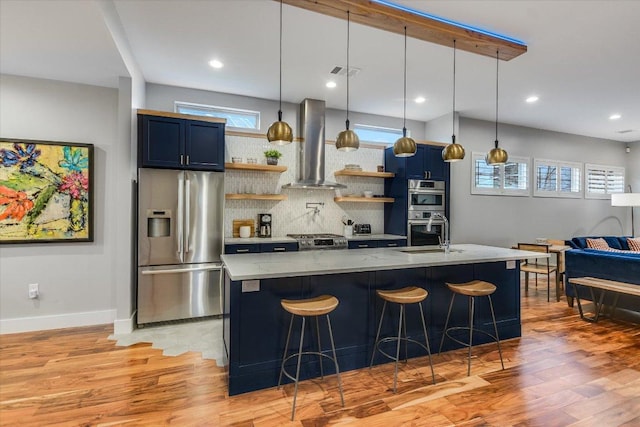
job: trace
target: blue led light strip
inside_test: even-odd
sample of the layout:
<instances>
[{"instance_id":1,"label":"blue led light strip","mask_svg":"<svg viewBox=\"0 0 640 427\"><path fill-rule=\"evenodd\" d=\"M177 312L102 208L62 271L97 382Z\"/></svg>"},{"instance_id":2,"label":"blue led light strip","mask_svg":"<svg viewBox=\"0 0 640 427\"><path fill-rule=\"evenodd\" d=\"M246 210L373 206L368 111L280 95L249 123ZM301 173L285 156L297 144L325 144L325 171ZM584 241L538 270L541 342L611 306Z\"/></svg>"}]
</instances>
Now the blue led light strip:
<instances>
[{"instance_id":1,"label":"blue led light strip","mask_svg":"<svg viewBox=\"0 0 640 427\"><path fill-rule=\"evenodd\" d=\"M517 39L485 30L475 27L449 20L414 9L383 0L371 0L371 2L389 7L398 10L410 13L415 15L458 27L463 29L472 31L517 44L524 46L527 46L525 42Z\"/></svg>"}]
</instances>

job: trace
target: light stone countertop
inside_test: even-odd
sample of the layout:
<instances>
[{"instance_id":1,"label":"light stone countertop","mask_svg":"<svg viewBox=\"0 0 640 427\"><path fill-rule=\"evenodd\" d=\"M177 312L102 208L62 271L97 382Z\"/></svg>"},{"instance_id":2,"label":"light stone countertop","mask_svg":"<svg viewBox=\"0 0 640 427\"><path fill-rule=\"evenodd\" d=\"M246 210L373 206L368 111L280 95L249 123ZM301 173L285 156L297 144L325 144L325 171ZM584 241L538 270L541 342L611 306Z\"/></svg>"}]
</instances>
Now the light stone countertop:
<instances>
[{"instance_id":1,"label":"light stone countertop","mask_svg":"<svg viewBox=\"0 0 640 427\"><path fill-rule=\"evenodd\" d=\"M496 247L471 244L457 244L451 246L451 253L427 251L429 247L417 246L412 247L336 250L319 250L279 253L231 254L221 255L225 268L232 281L245 280L332 274L367 271L375 271L422 267L468 264L525 259L534 257L543 258L547 254Z\"/></svg>"}]
</instances>

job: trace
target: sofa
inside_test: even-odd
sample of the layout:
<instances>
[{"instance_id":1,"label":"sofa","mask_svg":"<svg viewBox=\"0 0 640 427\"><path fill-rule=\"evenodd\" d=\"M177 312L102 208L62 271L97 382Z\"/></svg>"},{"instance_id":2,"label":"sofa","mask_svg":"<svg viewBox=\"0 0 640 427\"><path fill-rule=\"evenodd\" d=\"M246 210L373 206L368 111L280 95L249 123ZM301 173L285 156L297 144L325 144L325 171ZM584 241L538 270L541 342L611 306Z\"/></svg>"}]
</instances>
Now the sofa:
<instances>
[{"instance_id":1,"label":"sofa","mask_svg":"<svg viewBox=\"0 0 640 427\"><path fill-rule=\"evenodd\" d=\"M640 252L631 251L628 245L626 236L590 236L586 237L576 237L565 242L571 249L565 252L565 272L567 280L565 290L569 306L573 307L575 295L574 287L568 283L569 279L577 277L593 277L635 284L640 285ZM616 307L640 312L640 297L621 294ZM602 237L611 249L607 250L592 249L587 246L587 239L597 239ZM580 288L580 298L591 300L591 294L588 290ZM608 294L605 299L605 304L613 305L613 295ZM595 292L596 298L600 297L599 292Z\"/></svg>"}]
</instances>

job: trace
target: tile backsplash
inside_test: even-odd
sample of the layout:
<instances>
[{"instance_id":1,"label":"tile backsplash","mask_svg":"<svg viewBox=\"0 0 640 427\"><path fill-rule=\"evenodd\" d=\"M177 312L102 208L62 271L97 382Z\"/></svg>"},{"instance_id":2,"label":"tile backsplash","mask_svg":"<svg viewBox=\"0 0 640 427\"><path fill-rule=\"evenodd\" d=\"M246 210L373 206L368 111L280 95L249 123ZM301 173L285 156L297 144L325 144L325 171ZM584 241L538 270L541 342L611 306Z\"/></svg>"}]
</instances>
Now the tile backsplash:
<instances>
[{"instance_id":1,"label":"tile backsplash","mask_svg":"<svg viewBox=\"0 0 640 427\"><path fill-rule=\"evenodd\" d=\"M384 203L335 202L336 190L313 190L282 188L282 185L297 181L298 175L298 152L301 142L296 142L283 146L273 146L262 136L253 137L226 135L226 162L231 162L232 157L240 157L245 164L248 158L255 158L258 164L267 164L263 152L268 149L277 149L283 154L278 164L289 167L284 173L252 171L227 170L225 174L225 193L286 194L289 199L282 201L246 200L225 200L225 237L232 237L232 220L237 219L252 219L256 221L259 213L270 213L273 219L272 230L272 237L285 236L290 233L304 233L325 232L343 234L342 218L345 216L357 223L370 223L374 234L384 233ZM362 195L364 191L370 190L377 195L384 194L384 179L378 178L334 176L335 171L343 169L346 164L359 164L364 171L376 171L377 165L384 165L384 150L375 148L361 148L357 151L344 153L336 150L335 146L327 144L325 152L325 179L346 185L347 189L339 189L341 195ZM321 203L318 214L311 208L306 207L307 203Z\"/></svg>"}]
</instances>

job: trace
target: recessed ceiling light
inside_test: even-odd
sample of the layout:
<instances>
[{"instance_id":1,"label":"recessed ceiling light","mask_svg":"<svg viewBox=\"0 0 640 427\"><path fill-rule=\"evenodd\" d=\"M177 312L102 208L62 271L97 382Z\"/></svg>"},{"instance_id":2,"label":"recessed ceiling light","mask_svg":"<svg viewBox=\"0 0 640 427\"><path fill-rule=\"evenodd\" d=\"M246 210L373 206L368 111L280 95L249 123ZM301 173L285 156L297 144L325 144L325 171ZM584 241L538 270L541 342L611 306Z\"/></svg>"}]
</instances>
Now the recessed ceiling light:
<instances>
[{"instance_id":1,"label":"recessed ceiling light","mask_svg":"<svg viewBox=\"0 0 640 427\"><path fill-rule=\"evenodd\" d=\"M616 113L617 114L613 114L608 118L611 120L617 120L621 118L621 115Z\"/></svg>"},{"instance_id":2,"label":"recessed ceiling light","mask_svg":"<svg viewBox=\"0 0 640 427\"><path fill-rule=\"evenodd\" d=\"M332 88L331 89L336 87L337 85L335 81L329 81L326 83L326 87L328 88Z\"/></svg>"},{"instance_id":3,"label":"recessed ceiling light","mask_svg":"<svg viewBox=\"0 0 640 427\"><path fill-rule=\"evenodd\" d=\"M214 68L217 69L219 69L223 67L225 65L220 61L215 59L210 61L209 60L209 65Z\"/></svg>"},{"instance_id":4,"label":"recessed ceiling light","mask_svg":"<svg viewBox=\"0 0 640 427\"><path fill-rule=\"evenodd\" d=\"M534 103L538 101L539 99L539 97L534 95L533 96L529 96L526 100L527 103Z\"/></svg>"},{"instance_id":5,"label":"recessed ceiling light","mask_svg":"<svg viewBox=\"0 0 640 427\"><path fill-rule=\"evenodd\" d=\"M419 96L414 99L415 103L424 103L426 100L426 98L422 96Z\"/></svg>"}]
</instances>

